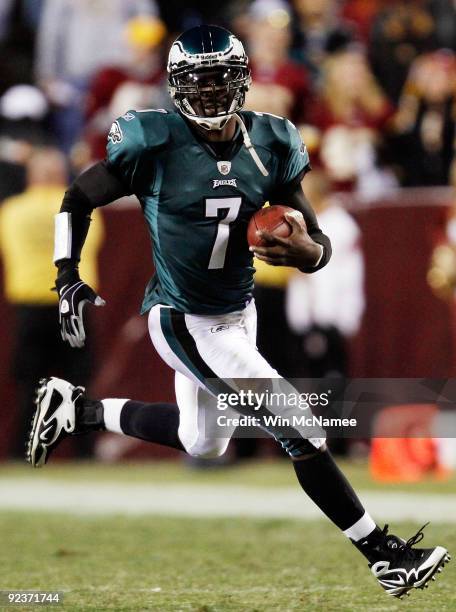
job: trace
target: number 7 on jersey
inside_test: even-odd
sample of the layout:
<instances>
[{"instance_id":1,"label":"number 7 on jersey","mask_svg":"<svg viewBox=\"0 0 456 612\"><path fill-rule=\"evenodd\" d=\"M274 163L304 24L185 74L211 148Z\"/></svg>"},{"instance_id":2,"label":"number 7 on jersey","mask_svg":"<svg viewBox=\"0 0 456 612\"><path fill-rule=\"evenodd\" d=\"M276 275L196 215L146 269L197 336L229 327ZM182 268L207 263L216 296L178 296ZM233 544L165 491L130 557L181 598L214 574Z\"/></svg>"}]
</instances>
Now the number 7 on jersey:
<instances>
[{"instance_id":1,"label":"number 7 on jersey","mask_svg":"<svg viewBox=\"0 0 456 612\"><path fill-rule=\"evenodd\" d=\"M242 201L242 197L229 197L227 198L213 198L206 200L206 217L218 217L218 211L222 209L228 209L228 214L222 219L218 223L216 236L209 263L208 269L220 269L224 266L230 231L230 224L237 219Z\"/></svg>"}]
</instances>

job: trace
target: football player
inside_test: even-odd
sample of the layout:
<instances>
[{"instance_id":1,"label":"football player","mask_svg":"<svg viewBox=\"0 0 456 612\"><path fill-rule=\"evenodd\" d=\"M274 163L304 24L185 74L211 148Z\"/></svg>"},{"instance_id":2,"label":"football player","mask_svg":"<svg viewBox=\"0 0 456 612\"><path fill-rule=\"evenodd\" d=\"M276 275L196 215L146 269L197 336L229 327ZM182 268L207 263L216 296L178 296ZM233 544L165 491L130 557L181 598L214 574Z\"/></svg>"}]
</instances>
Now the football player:
<instances>
[{"instance_id":1,"label":"football player","mask_svg":"<svg viewBox=\"0 0 456 612\"><path fill-rule=\"evenodd\" d=\"M84 345L83 306L88 302L100 306L105 302L78 276L78 264L93 210L131 193L138 197L153 242L156 273L147 286L141 313L147 313L152 342L164 361L175 370L176 405L143 403L128 399L91 400L85 396L84 389L57 378L42 379L37 392L37 407L28 445L28 459L35 468L43 465L64 436L94 430L106 430L173 447L198 457L216 457L225 453L232 430L221 439L215 430L217 380L266 379L280 380L279 375L256 350L256 314L252 295L254 255L272 265L293 266L306 273L314 273L327 264L331 254L330 240L322 232L301 188L302 177L309 169L309 156L296 128L285 118L242 110L251 77L242 43L231 33L216 26L198 26L183 33L172 45L168 59L169 91L178 111L150 110L128 112L114 122L108 136L107 158L80 175L68 190L56 219L55 252L62 338L75 348ZM414 588L424 588L450 557L444 547L412 548L423 537L422 530L406 541L377 526L334 461L321 436L288 435L271 427L269 431L289 453L300 485L325 514L365 556L373 574L388 593L399 598ZM263 234L268 246L249 249L246 238L247 221L265 202L286 204L295 210L286 216L293 233L285 239Z\"/></svg>"}]
</instances>

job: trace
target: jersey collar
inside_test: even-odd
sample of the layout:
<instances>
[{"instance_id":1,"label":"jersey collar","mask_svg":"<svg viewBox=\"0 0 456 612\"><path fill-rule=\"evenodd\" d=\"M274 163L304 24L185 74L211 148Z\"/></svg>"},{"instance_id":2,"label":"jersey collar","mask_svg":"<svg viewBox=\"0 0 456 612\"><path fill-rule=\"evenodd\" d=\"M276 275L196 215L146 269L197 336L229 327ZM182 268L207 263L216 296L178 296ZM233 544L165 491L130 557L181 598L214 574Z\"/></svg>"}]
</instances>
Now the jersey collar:
<instances>
[{"instance_id":1,"label":"jersey collar","mask_svg":"<svg viewBox=\"0 0 456 612\"><path fill-rule=\"evenodd\" d=\"M212 157L218 161L227 160L227 161L232 160L239 151L243 144L242 134L238 124L232 140L221 143L213 143L204 139L201 134L192 124L191 120L189 120L183 115L179 113L190 132L197 143Z\"/></svg>"}]
</instances>

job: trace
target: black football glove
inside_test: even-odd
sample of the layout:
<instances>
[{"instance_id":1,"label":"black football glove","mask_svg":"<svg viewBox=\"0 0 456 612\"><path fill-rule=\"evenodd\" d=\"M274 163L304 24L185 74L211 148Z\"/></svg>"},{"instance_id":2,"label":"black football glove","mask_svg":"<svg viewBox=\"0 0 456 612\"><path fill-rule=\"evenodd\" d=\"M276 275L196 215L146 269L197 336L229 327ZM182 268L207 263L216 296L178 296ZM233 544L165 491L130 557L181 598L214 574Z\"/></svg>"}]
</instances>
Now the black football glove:
<instances>
[{"instance_id":1,"label":"black football glove","mask_svg":"<svg viewBox=\"0 0 456 612\"><path fill-rule=\"evenodd\" d=\"M83 321L83 308L88 301L96 306L104 306L106 302L93 291L94 290L81 280L77 271L73 269L70 273L60 274L56 281L56 286L59 297L59 320L62 339L68 342L72 347L79 348L84 346L86 336Z\"/></svg>"}]
</instances>

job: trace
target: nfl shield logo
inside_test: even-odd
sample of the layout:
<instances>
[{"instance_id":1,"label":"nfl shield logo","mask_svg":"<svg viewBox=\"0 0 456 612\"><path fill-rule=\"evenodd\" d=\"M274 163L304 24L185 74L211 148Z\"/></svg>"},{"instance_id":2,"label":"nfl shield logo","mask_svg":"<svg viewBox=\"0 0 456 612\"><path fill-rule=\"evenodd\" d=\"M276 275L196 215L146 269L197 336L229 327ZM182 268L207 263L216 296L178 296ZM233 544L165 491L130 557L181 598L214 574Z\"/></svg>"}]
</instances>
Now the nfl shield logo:
<instances>
[{"instance_id":1,"label":"nfl shield logo","mask_svg":"<svg viewBox=\"0 0 456 612\"><path fill-rule=\"evenodd\" d=\"M231 162L227 161L221 161L217 162L218 171L223 175L228 175L231 169Z\"/></svg>"}]
</instances>

